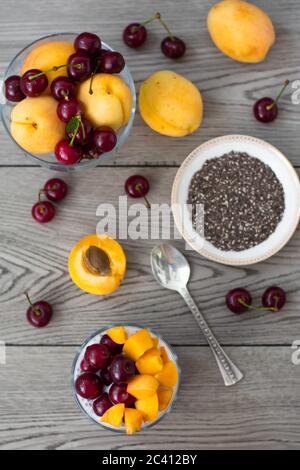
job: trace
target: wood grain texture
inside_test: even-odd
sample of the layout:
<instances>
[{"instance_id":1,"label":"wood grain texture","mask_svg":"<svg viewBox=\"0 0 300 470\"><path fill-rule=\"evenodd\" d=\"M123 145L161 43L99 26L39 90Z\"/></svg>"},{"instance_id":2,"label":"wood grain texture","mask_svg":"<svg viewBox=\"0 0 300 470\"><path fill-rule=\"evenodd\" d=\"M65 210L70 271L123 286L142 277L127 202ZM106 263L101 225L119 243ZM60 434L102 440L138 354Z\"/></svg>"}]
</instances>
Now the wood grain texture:
<instances>
[{"instance_id":1,"label":"wood grain texture","mask_svg":"<svg viewBox=\"0 0 300 470\"><path fill-rule=\"evenodd\" d=\"M284 79L300 79L300 27L300 12L298 0L290 0L283 2L271 0L258 0L254 2L269 13L276 27L277 40L266 60L259 64L242 64L225 57L215 47L209 37L206 26L207 13L214 2L210 0L160 0L153 3L146 0L128 0L125 5L122 0L105 1L88 0L83 3L79 0L61 2L42 0L13 0L1 3L0 54L0 73L4 71L11 58L25 45L35 39L54 32L92 30L99 33L103 39L124 54L135 81L137 90L144 79L156 70L171 69L183 74L196 83L203 94L205 114L203 124L197 132L186 138L170 138L159 135L145 125L138 111L132 132L118 156L110 161L112 165L179 165L196 146L213 137L234 133L249 134L266 140L279 147L295 165L300 165L298 146L300 106L292 105L290 91L283 99L280 106L280 116L273 124L265 125L257 122L252 115L252 107L256 99L263 96L275 96ZM151 16L155 10L161 10L176 33L184 38L187 44L187 54L180 60L174 62L163 56L160 50L160 42L165 34L159 24L151 24L147 43L140 50L133 50L125 46L121 38L122 29L130 22ZM2 128L0 164L33 164L12 143Z\"/></svg>"},{"instance_id":2,"label":"wood grain texture","mask_svg":"<svg viewBox=\"0 0 300 470\"><path fill-rule=\"evenodd\" d=\"M0 366L1 395L0 410L0 449L143 449L234 449L300 449L299 410L299 392L300 382L299 367L292 365L290 347L256 347L250 348L236 347L228 348L229 353L246 375L242 382L232 388L225 388L212 358L208 347L176 347L183 373L183 378L178 400L172 412L155 427L130 437L118 435L95 426L82 414L73 400L70 388L70 369L77 348L70 347L9 347L7 353L7 366Z\"/></svg>"},{"instance_id":3,"label":"wood grain texture","mask_svg":"<svg viewBox=\"0 0 300 470\"><path fill-rule=\"evenodd\" d=\"M0 127L0 340L7 342L7 365L0 365L0 449L245 449L300 449L299 402L299 369L291 363L291 346L299 331L300 230L281 252L265 262L244 268L227 267L208 261L191 251L185 251L193 269L189 289L220 341L247 377L234 388L226 389L209 350L191 315L177 294L161 289L154 280L150 270L149 257L151 249L159 240L122 240L128 260L128 270L123 284L116 293L104 299L83 293L69 280L67 269L68 253L77 240L88 233L94 233L99 219L95 212L99 204L106 202L116 205L126 177L140 171L151 180L151 203L169 202L172 183L177 169L188 153L201 143L215 136L233 133L250 134L266 140L279 147L296 166L300 167L299 142L299 106L292 105L289 92L283 98L278 119L270 125L259 124L252 116L252 105L258 97L275 95L284 79L300 79L300 16L299 1L254 0L273 18L277 33L277 41L266 61L260 64L240 64L222 55L212 44L206 29L206 17L213 0L161 0L154 2L143 0L90 0L80 1L12 0L1 2L0 33L0 76L16 52L35 39L54 32L91 30L99 33L103 39L124 54L138 89L142 81L157 69L171 69L183 74L195 82L203 93L205 112L203 126L188 138L171 139L156 134L144 124L138 111L132 132L118 156L108 164L119 168L99 168L80 174L64 176L71 188L68 198L57 207L57 215L51 224L40 226L31 219L30 212L39 188L54 173L40 168L31 168L32 163L14 145ZM82 416L72 399L69 373L74 355L81 342L95 330L112 322L136 322L156 329L176 346L183 372L183 382L178 401L172 413L155 428L128 438L98 429ZM161 55L160 42L164 34L158 23L151 26L147 43L137 51L126 48L120 34L127 23L148 17L160 9L176 34L184 39L188 46L186 56L175 63ZM289 294L285 311L277 315L260 312L237 316L224 308L224 294L234 286L247 286L258 304L264 288L272 284L281 284ZM55 313L49 327L39 330L31 327L24 318L27 306L23 294L27 288L34 298L44 298L53 304ZM183 241L175 241L178 247L184 251Z\"/></svg>"},{"instance_id":4,"label":"wood grain texture","mask_svg":"<svg viewBox=\"0 0 300 470\"><path fill-rule=\"evenodd\" d=\"M206 344L192 316L178 294L162 289L153 278L150 267L150 251L159 240L122 240L128 263L126 278L120 289L110 296L104 297L93 296L80 291L69 279L67 268L68 255L73 245L84 235L95 232L100 218L95 215L98 205L105 202L117 207L119 195L124 195L123 184L127 177L132 173L132 169L99 168L68 178L71 189L65 200L57 206L57 216L50 224L38 225L31 217L30 211L39 189L45 180L53 174L42 169L1 168L0 179L7 184L0 186L0 236L2 280L0 290L1 311L0 316L2 338L11 344L78 344L93 331L114 321L131 321L158 328L174 344ZM300 328L299 303L300 232L298 231L287 246L277 255L262 263L244 268L226 267L207 260L190 250L185 252L192 266L190 290L221 342L225 344L290 344L294 338L295 328ZM276 314L257 312L237 316L229 312L225 306L224 297L229 289L239 285L249 288L256 303L260 303L260 297L267 286L278 283L287 290L289 302L283 313ZM39 330L33 329L25 320L26 302L23 293L27 289L33 298L44 297L54 305L55 315L49 327ZM150 199L152 203L169 203L171 188L175 173L175 169L149 169L142 170L151 182ZM183 241L176 241L179 248L184 249ZM148 223L147 218L143 218L143 226ZM129 206L136 201L128 200ZM165 228L168 220L164 220Z\"/></svg>"}]
</instances>

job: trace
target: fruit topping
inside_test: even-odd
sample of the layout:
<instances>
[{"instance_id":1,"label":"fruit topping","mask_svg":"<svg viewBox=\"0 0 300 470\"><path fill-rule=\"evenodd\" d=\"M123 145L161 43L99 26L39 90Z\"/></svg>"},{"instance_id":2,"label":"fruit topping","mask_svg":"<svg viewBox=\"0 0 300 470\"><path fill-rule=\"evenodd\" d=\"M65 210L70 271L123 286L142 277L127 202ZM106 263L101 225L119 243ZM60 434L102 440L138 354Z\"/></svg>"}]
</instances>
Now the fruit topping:
<instances>
[{"instance_id":1,"label":"fruit topping","mask_svg":"<svg viewBox=\"0 0 300 470\"><path fill-rule=\"evenodd\" d=\"M71 98L75 98L76 94L76 86L74 82L67 77L65 76L59 76L52 81L50 88L51 93L54 98L59 101L64 100L70 99Z\"/></svg>"},{"instance_id":2,"label":"fruit topping","mask_svg":"<svg viewBox=\"0 0 300 470\"><path fill-rule=\"evenodd\" d=\"M36 69L31 69L24 73L21 78L20 83L20 87L22 91L26 96L31 97L36 97L40 95L44 91L45 91L48 86L48 80L46 74L40 70Z\"/></svg>"},{"instance_id":3,"label":"fruit topping","mask_svg":"<svg viewBox=\"0 0 300 470\"><path fill-rule=\"evenodd\" d=\"M149 349L153 348L153 342L150 334L148 330L143 329L138 331L129 337L125 343L123 348L123 352L130 358L134 361L136 361Z\"/></svg>"},{"instance_id":4,"label":"fruit topping","mask_svg":"<svg viewBox=\"0 0 300 470\"><path fill-rule=\"evenodd\" d=\"M113 358L109 366L109 371L112 379L114 383L118 384L126 382L134 376L135 372L135 367L134 362L130 359L122 355L120 355Z\"/></svg>"},{"instance_id":5,"label":"fruit topping","mask_svg":"<svg viewBox=\"0 0 300 470\"><path fill-rule=\"evenodd\" d=\"M80 367L82 371L87 372L93 372L97 371L97 368L93 367L87 362L85 358L83 358L80 364ZM102 377L101 378L102 380Z\"/></svg>"},{"instance_id":6,"label":"fruit topping","mask_svg":"<svg viewBox=\"0 0 300 470\"><path fill-rule=\"evenodd\" d=\"M103 416L106 411L113 406L109 398L107 393L104 393L93 402L93 409L96 415L101 417L102 416Z\"/></svg>"},{"instance_id":7,"label":"fruit topping","mask_svg":"<svg viewBox=\"0 0 300 470\"><path fill-rule=\"evenodd\" d=\"M157 393L155 393L150 396L146 398L140 399L138 399L135 403L135 407L142 413L144 421L153 421L157 419L159 406L158 397Z\"/></svg>"},{"instance_id":8,"label":"fruit topping","mask_svg":"<svg viewBox=\"0 0 300 470\"><path fill-rule=\"evenodd\" d=\"M55 155L58 161L63 164L68 165L72 165L79 162L81 158L81 151L79 147L76 147L71 144L68 140L65 139L58 142L55 147Z\"/></svg>"},{"instance_id":9,"label":"fruit topping","mask_svg":"<svg viewBox=\"0 0 300 470\"><path fill-rule=\"evenodd\" d=\"M159 382L162 385L166 387L172 387L177 384L178 380L178 371L175 363L171 361L169 361L164 365L162 370L155 375L155 377Z\"/></svg>"},{"instance_id":10,"label":"fruit topping","mask_svg":"<svg viewBox=\"0 0 300 470\"><path fill-rule=\"evenodd\" d=\"M114 341L110 336L108 332L101 337L100 344L104 344L110 351L112 355L118 354L122 352L122 344L119 344Z\"/></svg>"},{"instance_id":11,"label":"fruit topping","mask_svg":"<svg viewBox=\"0 0 300 470\"><path fill-rule=\"evenodd\" d=\"M147 398L154 394L157 391L159 384L158 380L152 376L143 374L141 375L137 375L130 380L127 387L127 392L129 393L138 399L142 399Z\"/></svg>"},{"instance_id":12,"label":"fruit topping","mask_svg":"<svg viewBox=\"0 0 300 470\"><path fill-rule=\"evenodd\" d=\"M30 306L27 310L27 318L30 324L35 327L43 327L47 325L50 321L52 317L52 313L53 313L51 305L47 302L43 300L38 301L33 303L32 302L27 292L25 292L25 295L30 305Z\"/></svg>"},{"instance_id":13,"label":"fruit topping","mask_svg":"<svg viewBox=\"0 0 300 470\"><path fill-rule=\"evenodd\" d=\"M75 388L77 393L82 397L88 399L92 399L96 398L101 395L103 389L103 385L100 379L96 374L89 372L85 372L77 377L75 384Z\"/></svg>"},{"instance_id":14,"label":"fruit topping","mask_svg":"<svg viewBox=\"0 0 300 470\"><path fill-rule=\"evenodd\" d=\"M74 47L77 53L78 52L83 52L87 54L92 57L101 52L101 39L95 34L88 32L83 32L77 36L74 42Z\"/></svg>"},{"instance_id":15,"label":"fruit topping","mask_svg":"<svg viewBox=\"0 0 300 470\"><path fill-rule=\"evenodd\" d=\"M102 73L113 74L117 74L121 72L124 68L125 66L125 62L124 58L119 52L113 51L106 51L101 54L100 70Z\"/></svg>"},{"instance_id":16,"label":"fruit topping","mask_svg":"<svg viewBox=\"0 0 300 470\"><path fill-rule=\"evenodd\" d=\"M91 75L92 71L92 61L88 54L84 52L76 52L69 57L67 71L68 69L68 75L71 80L78 81L83 81Z\"/></svg>"},{"instance_id":17,"label":"fruit topping","mask_svg":"<svg viewBox=\"0 0 300 470\"><path fill-rule=\"evenodd\" d=\"M137 431L141 429L143 416L142 414L139 410L131 408L125 408L124 420L125 424L126 433L129 435L133 434Z\"/></svg>"},{"instance_id":18,"label":"fruit topping","mask_svg":"<svg viewBox=\"0 0 300 470\"><path fill-rule=\"evenodd\" d=\"M113 341L119 345L123 345L127 339L127 334L125 328L122 326L118 326L114 327L110 328L112 329L107 330L107 334Z\"/></svg>"},{"instance_id":19,"label":"fruit topping","mask_svg":"<svg viewBox=\"0 0 300 470\"><path fill-rule=\"evenodd\" d=\"M111 385L113 381L112 380L108 367L105 367L107 368L101 370L99 375L104 384L107 386Z\"/></svg>"},{"instance_id":20,"label":"fruit topping","mask_svg":"<svg viewBox=\"0 0 300 470\"><path fill-rule=\"evenodd\" d=\"M118 428L121 426L123 419L125 409L125 405L122 403L113 406L108 409L103 415L100 422L104 422Z\"/></svg>"},{"instance_id":21,"label":"fruit topping","mask_svg":"<svg viewBox=\"0 0 300 470\"><path fill-rule=\"evenodd\" d=\"M173 392L171 388L166 388L162 389L158 389L157 393L159 406L159 411L165 410L168 406L172 398Z\"/></svg>"},{"instance_id":22,"label":"fruit topping","mask_svg":"<svg viewBox=\"0 0 300 470\"><path fill-rule=\"evenodd\" d=\"M110 357L110 352L108 348L104 345L102 344L94 344L92 345L87 347L85 353L84 359L85 357L85 359L89 365L96 369L101 369L105 368Z\"/></svg>"},{"instance_id":23,"label":"fruit topping","mask_svg":"<svg viewBox=\"0 0 300 470\"><path fill-rule=\"evenodd\" d=\"M81 113L81 108L79 102L75 99L77 98L71 98L67 100L62 100L58 102L57 109L57 114L60 120L68 124L70 120Z\"/></svg>"},{"instance_id":24,"label":"fruit topping","mask_svg":"<svg viewBox=\"0 0 300 470\"><path fill-rule=\"evenodd\" d=\"M110 152L116 146L117 142L117 136L114 130L111 128L107 126L103 126L96 129L95 130L93 136L93 142L99 152L103 153L104 152Z\"/></svg>"},{"instance_id":25,"label":"fruit topping","mask_svg":"<svg viewBox=\"0 0 300 470\"><path fill-rule=\"evenodd\" d=\"M118 384L112 384L109 390L109 398L110 400L113 404L124 403L126 407L130 407L131 406L135 403L136 399L135 397L128 393L127 388L127 384L125 383L122 383Z\"/></svg>"},{"instance_id":26,"label":"fruit topping","mask_svg":"<svg viewBox=\"0 0 300 470\"><path fill-rule=\"evenodd\" d=\"M140 357L136 363L136 366L140 374L146 374L153 375L159 372L163 369L163 361L160 354L159 350L155 348L152 348L147 351Z\"/></svg>"}]
</instances>

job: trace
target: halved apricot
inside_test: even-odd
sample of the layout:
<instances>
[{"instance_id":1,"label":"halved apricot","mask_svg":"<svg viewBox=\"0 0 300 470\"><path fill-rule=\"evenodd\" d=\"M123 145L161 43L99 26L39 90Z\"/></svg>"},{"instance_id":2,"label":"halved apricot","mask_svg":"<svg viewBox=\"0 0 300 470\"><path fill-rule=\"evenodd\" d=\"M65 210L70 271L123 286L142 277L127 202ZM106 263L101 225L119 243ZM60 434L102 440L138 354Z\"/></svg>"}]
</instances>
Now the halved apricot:
<instances>
[{"instance_id":1,"label":"halved apricot","mask_svg":"<svg viewBox=\"0 0 300 470\"><path fill-rule=\"evenodd\" d=\"M159 350L155 348L150 348L152 349L147 350L139 359L136 363L136 366L140 374L146 374L153 375L157 373L162 370L163 366L163 361L160 354Z\"/></svg>"},{"instance_id":2,"label":"halved apricot","mask_svg":"<svg viewBox=\"0 0 300 470\"><path fill-rule=\"evenodd\" d=\"M143 399L148 397L154 394L159 386L159 382L154 377L150 375L143 374L141 375L137 375L132 378L129 382L127 388L127 392L132 395L138 399Z\"/></svg>"},{"instance_id":3,"label":"halved apricot","mask_svg":"<svg viewBox=\"0 0 300 470\"><path fill-rule=\"evenodd\" d=\"M101 421L109 424L115 427L120 427L121 423L122 423L125 409L125 406L122 402L121 404L117 404L108 409L104 414L101 419Z\"/></svg>"},{"instance_id":4,"label":"halved apricot","mask_svg":"<svg viewBox=\"0 0 300 470\"><path fill-rule=\"evenodd\" d=\"M168 361L164 366L162 370L155 375L155 377L160 383L162 385L166 387L170 387L175 386L178 380L178 371L176 366L174 362Z\"/></svg>"},{"instance_id":5,"label":"halved apricot","mask_svg":"<svg viewBox=\"0 0 300 470\"><path fill-rule=\"evenodd\" d=\"M137 409L129 408L125 408L124 420L125 422L126 433L130 435L141 429L143 417L142 412Z\"/></svg>"},{"instance_id":6,"label":"halved apricot","mask_svg":"<svg viewBox=\"0 0 300 470\"><path fill-rule=\"evenodd\" d=\"M157 393L154 393L153 395L147 398L137 400L135 403L135 407L141 412L145 421L153 421L157 419L158 413L159 402L158 401L158 397Z\"/></svg>"},{"instance_id":7,"label":"halved apricot","mask_svg":"<svg viewBox=\"0 0 300 470\"><path fill-rule=\"evenodd\" d=\"M153 345L156 349L158 346L159 341L158 337L154 336L152 336Z\"/></svg>"},{"instance_id":8,"label":"halved apricot","mask_svg":"<svg viewBox=\"0 0 300 470\"><path fill-rule=\"evenodd\" d=\"M123 349L124 353L132 360L137 361L148 349L153 348L153 341L150 334L148 330L144 329L138 331L129 337L125 343Z\"/></svg>"},{"instance_id":9,"label":"halved apricot","mask_svg":"<svg viewBox=\"0 0 300 470\"><path fill-rule=\"evenodd\" d=\"M124 327L122 326L117 326L107 330L108 337L109 336L115 343L119 344L123 344L125 343L127 339L127 335Z\"/></svg>"},{"instance_id":10,"label":"halved apricot","mask_svg":"<svg viewBox=\"0 0 300 470\"><path fill-rule=\"evenodd\" d=\"M163 389L159 389L157 392L158 399L159 405L159 410L161 411L167 408L171 400L173 393L172 389L170 388L167 388Z\"/></svg>"}]
</instances>

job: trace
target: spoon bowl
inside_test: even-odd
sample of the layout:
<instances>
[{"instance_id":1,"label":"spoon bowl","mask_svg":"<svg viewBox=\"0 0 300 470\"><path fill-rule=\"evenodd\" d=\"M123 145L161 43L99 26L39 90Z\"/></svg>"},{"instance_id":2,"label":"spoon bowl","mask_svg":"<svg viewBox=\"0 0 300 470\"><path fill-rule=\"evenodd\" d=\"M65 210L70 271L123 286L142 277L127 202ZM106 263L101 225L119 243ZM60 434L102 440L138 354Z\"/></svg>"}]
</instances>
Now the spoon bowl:
<instances>
[{"instance_id":1,"label":"spoon bowl","mask_svg":"<svg viewBox=\"0 0 300 470\"><path fill-rule=\"evenodd\" d=\"M151 254L151 265L153 274L156 280L164 287L168 289L178 291L187 285L190 275L190 267L186 259L181 252L172 245L165 243L154 247Z\"/></svg>"}]
</instances>

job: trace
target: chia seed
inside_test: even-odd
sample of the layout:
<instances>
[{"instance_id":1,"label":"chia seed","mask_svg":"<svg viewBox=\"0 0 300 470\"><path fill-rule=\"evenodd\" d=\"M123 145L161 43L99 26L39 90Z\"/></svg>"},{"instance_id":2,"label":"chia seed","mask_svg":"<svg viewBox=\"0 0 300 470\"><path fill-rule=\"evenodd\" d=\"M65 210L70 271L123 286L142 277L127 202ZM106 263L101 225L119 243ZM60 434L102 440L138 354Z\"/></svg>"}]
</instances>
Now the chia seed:
<instances>
[{"instance_id":1,"label":"chia seed","mask_svg":"<svg viewBox=\"0 0 300 470\"><path fill-rule=\"evenodd\" d=\"M220 157L207 160L201 169L195 173L190 182L187 203L192 206L191 214L193 226L196 230L196 206L200 204L204 205L204 238L218 248L224 251L241 251L256 246L268 238L275 230L282 218L285 207L284 189L271 168L260 160L245 153L232 151Z\"/></svg>"}]
</instances>

